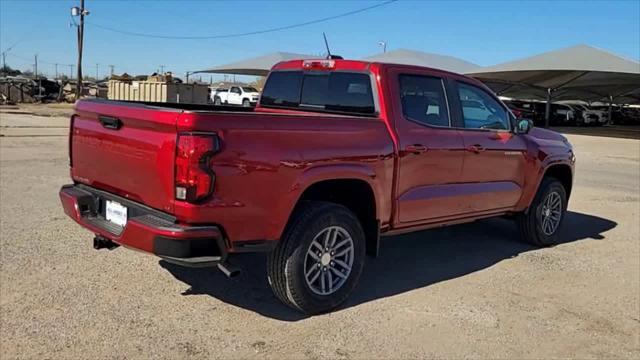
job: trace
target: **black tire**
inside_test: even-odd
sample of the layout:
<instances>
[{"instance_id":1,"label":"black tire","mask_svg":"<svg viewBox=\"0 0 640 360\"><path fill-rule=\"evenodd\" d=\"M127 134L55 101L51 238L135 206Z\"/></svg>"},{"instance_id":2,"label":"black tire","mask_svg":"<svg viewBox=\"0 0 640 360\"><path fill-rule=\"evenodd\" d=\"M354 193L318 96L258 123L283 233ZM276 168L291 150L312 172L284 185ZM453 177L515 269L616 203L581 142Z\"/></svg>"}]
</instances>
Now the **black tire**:
<instances>
[{"instance_id":1,"label":"black tire","mask_svg":"<svg viewBox=\"0 0 640 360\"><path fill-rule=\"evenodd\" d=\"M566 213L567 203L566 191L560 181L552 177L545 177L542 181L534 199L528 210L516 216L522 240L533 245L542 247L554 245L558 243L559 232ZM557 193L560 197L561 208L559 223L553 232L549 234L545 233L542 228L543 220L543 203L552 192Z\"/></svg>"},{"instance_id":2,"label":"black tire","mask_svg":"<svg viewBox=\"0 0 640 360\"><path fill-rule=\"evenodd\" d=\"M244 99L242 102L242 106L245 107L250 107L250 101L248 99Z\"/></svg>"},{"instance_id":3,"label":"black tire","mask_svg":"<svg viewBox=\"0 0 640 360\"><path fill-rule=\"evenodd\" d=\"M324 202L308 202L300 206L287 228L277 247L269 256L267 262L267 270L269 283L276 297L287 305L295 309L311 315L326 312L336 308L346 300L355 287L362 272L365 256L365 239L362 227L356 216L346 207L332 203ZM321 295L314 292L308 284L305 278L305 259L307 252L314 238L324 230L332 226L338 226L347 231L353 242L353 262L351 271L340 287L334 292L328 295Z\"/></svg>"},{"instance_id":4,"label":"black tire","mask_svg":"<svg viewBox=\"0 0 640 360\"><path fill-rule=\"evenodd\" d=\"M221 99L219 97L215 97L214 100L214 105L220 106L221 105L222 105Z\"/></svg>"}]
</instances>

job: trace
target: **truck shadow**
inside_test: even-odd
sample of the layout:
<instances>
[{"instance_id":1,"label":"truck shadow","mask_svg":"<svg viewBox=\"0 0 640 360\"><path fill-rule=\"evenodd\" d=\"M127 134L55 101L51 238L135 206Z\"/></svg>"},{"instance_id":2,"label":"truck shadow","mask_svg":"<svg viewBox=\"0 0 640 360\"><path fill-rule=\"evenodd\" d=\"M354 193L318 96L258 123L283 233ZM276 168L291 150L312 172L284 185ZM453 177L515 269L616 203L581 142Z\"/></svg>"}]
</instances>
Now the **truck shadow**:
<instances>
[{"instance_id":1,"label":"truck shadow","mask_svg":"<svg viewBox=\"0 0 640 360\"><path fill-rule=\"evenodd\" d=\"M342 309L378 299L402 293L466 275L489 267L505 259L512 258L537 248L518 241L519 236L515 223L506 219L490 219L472 223L384 238L381 244L381 255L377 258L368 258L358 286ZM229 304L253 311L265 316L284 321L298 321L308 317L281 304L271 292L265 275L266 257L262 254L247 254L234 258L234 264L242 269L243 273L235 279L228 279L217 269L197 269L181 267L161 260L159 264L177 279L190 286L182 295L209 295ZM604 239L603 233L615 227L617 223L600 217L569 211L561 229L562 243L591 239L596 240Z\"/></svg>"}]
</instances>

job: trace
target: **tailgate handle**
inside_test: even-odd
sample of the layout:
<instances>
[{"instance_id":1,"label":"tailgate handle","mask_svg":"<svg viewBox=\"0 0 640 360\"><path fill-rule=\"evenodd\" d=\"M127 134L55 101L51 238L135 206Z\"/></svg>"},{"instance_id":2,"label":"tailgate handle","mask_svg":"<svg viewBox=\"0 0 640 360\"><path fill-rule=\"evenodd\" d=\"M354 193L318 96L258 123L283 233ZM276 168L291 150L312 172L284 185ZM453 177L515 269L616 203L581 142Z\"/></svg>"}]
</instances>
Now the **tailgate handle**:
<instances>
[{"instance_id":1,"label":"tailgate handle","mask_svg":"<svg viewBox=\"0 0 640 360\"><path fill-rule=\"evenodd\" d=\"M98 117L100 122L105 128L110 129L116 130L120 129L122 125L122 121L120 119L112 117L106 116L100 116Z\"/></svg>"}]
</instances>

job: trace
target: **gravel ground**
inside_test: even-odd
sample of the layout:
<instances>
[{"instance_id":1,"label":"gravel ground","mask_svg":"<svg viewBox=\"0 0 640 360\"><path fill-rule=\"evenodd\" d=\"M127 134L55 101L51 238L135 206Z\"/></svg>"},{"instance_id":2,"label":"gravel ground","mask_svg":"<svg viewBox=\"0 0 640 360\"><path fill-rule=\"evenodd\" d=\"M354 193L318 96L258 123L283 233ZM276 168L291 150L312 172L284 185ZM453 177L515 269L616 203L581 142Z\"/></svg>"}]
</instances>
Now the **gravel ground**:
<instances>
[{"instance_id":1,"label":"gravel ground","mask_svg":"<svg viewBox=\"0 0 640 360\"><path fill-rule=\"evenodd\" d=\"M553 248L537 249L518 242L515 226L508 220L497 219L384 239L381 258L368 260L362 280L349 302L335 313L307 318L280 304L270 292L265 277L263 256L248 255L236 261L245 271L239 279L229 280L213 269L182 269L144 254L124 249L94 251L91 246L92 235L64 216L56 193L61 185L68 183L66 118L4 113L0 113L0 358L300 358L624 358L640 359L640 140L576 135L569 135L578 156L576 182L562 236L565 242Z\"/></svg>"}]
</instances>

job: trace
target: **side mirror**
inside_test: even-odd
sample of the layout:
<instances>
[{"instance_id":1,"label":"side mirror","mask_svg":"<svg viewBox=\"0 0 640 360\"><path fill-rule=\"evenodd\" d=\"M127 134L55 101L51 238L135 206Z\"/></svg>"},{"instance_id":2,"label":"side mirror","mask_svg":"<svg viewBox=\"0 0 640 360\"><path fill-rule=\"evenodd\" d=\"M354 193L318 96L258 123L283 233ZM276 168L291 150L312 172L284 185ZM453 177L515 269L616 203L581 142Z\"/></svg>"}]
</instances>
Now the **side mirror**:
<instances>
[{"instance_id":1,"label":"side mirror","mask_svg":"<svg viewBox=\"0 0 640 360\"><path fill-rule=\"evenodd\" d=\"M516 122L516 127L513 131L517 134L527 134L534 126L534 124L532 120L526 119L517 119Z\"/></svg>"}]
</instances>

